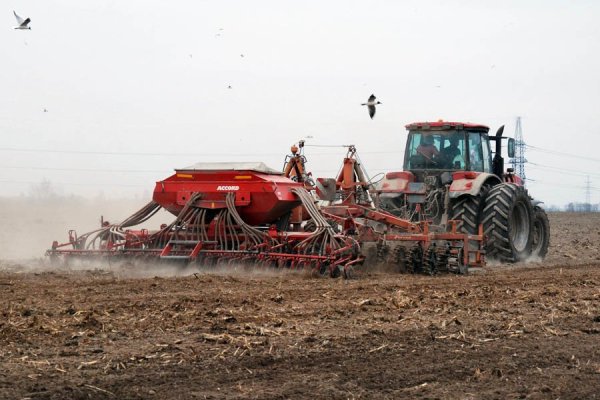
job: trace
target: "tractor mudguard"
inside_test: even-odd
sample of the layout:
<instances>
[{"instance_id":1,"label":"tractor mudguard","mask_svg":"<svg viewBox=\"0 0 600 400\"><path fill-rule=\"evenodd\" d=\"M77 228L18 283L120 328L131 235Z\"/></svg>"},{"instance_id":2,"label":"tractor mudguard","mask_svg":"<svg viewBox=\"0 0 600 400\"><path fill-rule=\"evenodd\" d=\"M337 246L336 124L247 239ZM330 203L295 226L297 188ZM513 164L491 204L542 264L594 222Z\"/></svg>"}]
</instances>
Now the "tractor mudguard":
<instances>
[{"instance_id":1,"label":"tractor mudguard","mask_svg":"<svg viewBox=\"0 0 600 400\"><path fill-rule=\"evenodd\" d=\"M483 173L471 171L460 171L452 174L453 180L449 189L449 197L453 199L465 194L473 196L478 195L483 185L487 183L491 186L501 183L501 180L496 175L488 173Z\"/></svg>"}]
</instances>

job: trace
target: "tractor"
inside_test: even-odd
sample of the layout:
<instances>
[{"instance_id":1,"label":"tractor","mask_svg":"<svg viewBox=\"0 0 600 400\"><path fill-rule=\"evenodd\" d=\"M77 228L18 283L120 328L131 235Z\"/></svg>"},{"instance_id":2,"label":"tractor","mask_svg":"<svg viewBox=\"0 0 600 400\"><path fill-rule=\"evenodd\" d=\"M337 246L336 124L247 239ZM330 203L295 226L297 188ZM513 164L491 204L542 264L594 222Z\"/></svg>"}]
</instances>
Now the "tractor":
<instances>
[{"instance_id":1,"label":"tractor","mask_svg":"<svg viewBox=\"0 0 600 400\"><path fill-rule=\"evenodd\" d=\"M408 133L404 158L404 171L389 172L375 185L375 201L379 207L399 217L413 221L431 220L432 226L447 230L452 222L464 233L477 234L481 225L486 238L485 249L487 259L503 262L515 262L533 258L543 259L548 251L549 241L549 223L548 218L540 202L530 197L522 179L510 168L504 169L504 159L501 153L502 141L506 140L508 157L514 157L515 139L503 136L504 126L500 127L494 136L489 135L489 127L478 124L439 121L412 123L406 126Z\"/></svg>"}]
</instances>

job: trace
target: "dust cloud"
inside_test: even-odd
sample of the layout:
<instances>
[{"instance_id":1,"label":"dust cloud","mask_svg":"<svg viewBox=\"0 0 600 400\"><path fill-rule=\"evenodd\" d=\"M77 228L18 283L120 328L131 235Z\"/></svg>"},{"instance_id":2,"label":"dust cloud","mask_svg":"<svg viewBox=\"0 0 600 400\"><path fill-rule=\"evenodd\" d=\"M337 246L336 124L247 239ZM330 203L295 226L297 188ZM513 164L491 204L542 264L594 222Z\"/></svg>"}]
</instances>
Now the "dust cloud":
<instances>
[{"instance_id":1,"label":"dust cloud","mask_svg":"<svg viewBox=\"0 0 600 400\"><path fill-rule=\"evenodd\" d=\"M68 264L61 262L54 265L49 259L43 258L12 261L0 261L0 271L14 273L53 274L79 276L83 275L100 276L109 276L120 279L169 278L180 277L212 275L235 277L256 278L260 279L293 276L308 278L319 277L308 270L300 270L280 269L238 264L207 267L199 264L187 263L168 263L160 261L153 262L148 260L112 261L92 259L88 260L70 260Z\"/></svg>"},{"instance_id":2,"label":"dust cloud","mask_svg":"<svg viewBox=\"0 0 600 400\"><path fill-rule=\"evenodd\" d=\"M146 204L151 199L100 199L96 200L73 197L58 197L44 200L26 197L13 197L11 198L0 198L0 259L5 260L19 261L34 265L41 264L46 250L50 248L54 239L61 243L68 242L68 230L73 229L80 234L99 228L101 215L110 222L120 222ZM158 214L144 224L145 229L158 229L161 223L173 221L174 216L162 210Z\"/></svg>"},{"instance_id":3,"label":"dust cloud","mask_svg":"<svg viewBox=\"0 0 600 400\"><path fill-rule=\"evenodd\" d=\"M238 264L206 267L199 264L175 264L143 261L145 262L128 262L109 265L104 265L103 270L110 272L118 277L127 278L177 277L181 277L193 275L212 275L265 278L274 277L279 277L289 275L296 275L311 276L310 271L295 271L287 269L279 269Z\"/></svg>"},{"instance_id":4,"label":"dust cloud","mask_svg":"<svg viewBox=\"0 0 600 400\"><path fill-rule=\"evenodd\" d=\"M50 248L54 239L61 243L68 242L68 231L73 228L79 235L100 227L101 216L108 222L119 222L134 213L147 203L148 199L110 199L56 198L42 200L28 197L19 198L0 198L0 224L4 228L0 230L0 270L18 273L30 272L35 273L55 272L64 273L75 273L83 271L100 275L107 274L123 278L176 277L197 274L237 275L263 277L280 276L291 272L272 269L234 265L230 265L205 268L195 265L172 264L134 260L128 261L111 262L104 260L70 260L67 266L61 262L53 265L45 255L45 251ZM161 223L170 223L175 217L166 211L162 210L141 226L150 230L158 229Z\"/></svg>"}]
</instances>

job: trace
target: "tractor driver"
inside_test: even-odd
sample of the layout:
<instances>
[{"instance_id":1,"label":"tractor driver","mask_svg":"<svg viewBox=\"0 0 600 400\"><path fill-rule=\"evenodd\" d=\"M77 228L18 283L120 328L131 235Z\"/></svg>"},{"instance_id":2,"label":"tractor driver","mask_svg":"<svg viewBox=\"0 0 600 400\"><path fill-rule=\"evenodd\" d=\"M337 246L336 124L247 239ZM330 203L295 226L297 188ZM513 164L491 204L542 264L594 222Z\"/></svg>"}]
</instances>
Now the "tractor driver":
<instances>
[{"instance_id":1,"label":"tractor driver","mask_svg":"<svg viewBox=\"0 0 600 400\"><path fill-rule=\"evenodd\" d=\"M450 168L455 168L456 157L459 157L458 162L461 162L462 157L461 155L461 151L459 147L460 134L455 134L449 137L450 144L442 149L440 153L440 158L442 163L445 167Z\"/></svg>"},{"instance_id":2,"label":"tractor driver","mask_svg":"<svg viewBox=\"0 0 600 400\"><path fill-rule=\"evenodd\" d=\"M433 137L430 135L423 135L421 142L417 148L416 153L423 156L428 162L435 162L433 157L437 157L440 154L433 142Z\"/></svg>"}]
</instances>

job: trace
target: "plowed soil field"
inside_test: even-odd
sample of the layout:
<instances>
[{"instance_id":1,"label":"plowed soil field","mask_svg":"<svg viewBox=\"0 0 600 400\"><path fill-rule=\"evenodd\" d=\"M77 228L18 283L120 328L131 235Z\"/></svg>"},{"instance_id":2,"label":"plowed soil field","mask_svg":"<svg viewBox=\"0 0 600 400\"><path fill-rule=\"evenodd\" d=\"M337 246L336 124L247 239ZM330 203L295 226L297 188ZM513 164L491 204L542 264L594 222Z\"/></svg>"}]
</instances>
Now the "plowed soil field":
<instances>
[{"instance_id":1,"label":"plowed soil field","mask_svg":"<svg viewBox=\"0 0 600 400\"><path fill-rule=\"evenodd\" d=\"M551 214L551 249L545 262L502 266L490 266L465 276L444 275L432 277L370 272L350 281L284 273L204 273L92 266L77 270L52 270L42 264L0 261L0 399L164 399L168 398L191 399L377 398L536 399L600 399L600 214Z\"/></svg>"}]
</instances>

